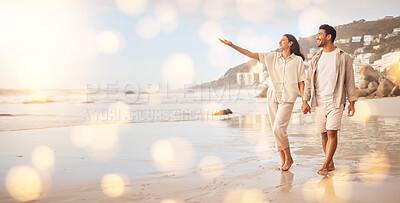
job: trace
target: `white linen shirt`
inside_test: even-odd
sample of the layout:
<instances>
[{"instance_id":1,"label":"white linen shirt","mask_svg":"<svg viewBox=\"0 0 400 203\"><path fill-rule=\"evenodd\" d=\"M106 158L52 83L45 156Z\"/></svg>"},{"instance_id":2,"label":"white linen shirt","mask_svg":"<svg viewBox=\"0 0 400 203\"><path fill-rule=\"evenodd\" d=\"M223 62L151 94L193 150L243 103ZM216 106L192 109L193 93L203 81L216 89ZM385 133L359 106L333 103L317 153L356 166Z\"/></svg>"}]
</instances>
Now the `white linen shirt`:
<instances>
[{"instance_id":1,"label":"white linen shirt","mask_svg":"<svg viewBox=\"0 0 400 203\"><path fill-rule=\"evenodd\" d=\"M302 58L292 53L290 56L285 59L280 52L268 52L266 53L258 53L259 58L259 62L265 65L266 69L269 74L270 78L269 84L275 92L276 98L279 101L294 103L299 94L298 82L299 83L306 80L306 75Z\"/></svg>"}]
</instances>

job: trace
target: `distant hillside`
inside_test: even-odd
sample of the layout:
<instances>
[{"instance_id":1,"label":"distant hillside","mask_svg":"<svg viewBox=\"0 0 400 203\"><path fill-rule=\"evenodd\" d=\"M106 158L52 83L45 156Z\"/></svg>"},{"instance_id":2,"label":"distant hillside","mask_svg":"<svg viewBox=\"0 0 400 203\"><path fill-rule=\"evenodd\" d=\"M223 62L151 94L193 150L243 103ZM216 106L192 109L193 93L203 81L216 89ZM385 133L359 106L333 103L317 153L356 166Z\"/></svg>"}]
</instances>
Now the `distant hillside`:
<instances>
[{"instance_id":1,"label":"distant hillside","mask_svg":"<svg viewBox=\"0 0 400 203\"><path fill-rule=\"evenodd\" d=\"M387 17L374 21L358 20L348 24L336 26L335 28L337 31L337 35L336 39L341 39L350 38L354 36L358 36L371 35L377 37L380 33L384 36L393 32L393 29L400 27L400 16L396 17ZM379 57L382 55L400 47L400 36L396 36L386 40L382 37L381 42L372 44L365 48L365 52L372 51ZM316 41L316 35L305 38L299 38L299 42L303 49L304 53L309 53L310 48L317 48ZM336 44L338 47L351 54L353 54L356 49L363 47L363 41L356 43ZM382 46L377 50L373 50L373 46L378 44Z\"/></svg>"}]
</instances>

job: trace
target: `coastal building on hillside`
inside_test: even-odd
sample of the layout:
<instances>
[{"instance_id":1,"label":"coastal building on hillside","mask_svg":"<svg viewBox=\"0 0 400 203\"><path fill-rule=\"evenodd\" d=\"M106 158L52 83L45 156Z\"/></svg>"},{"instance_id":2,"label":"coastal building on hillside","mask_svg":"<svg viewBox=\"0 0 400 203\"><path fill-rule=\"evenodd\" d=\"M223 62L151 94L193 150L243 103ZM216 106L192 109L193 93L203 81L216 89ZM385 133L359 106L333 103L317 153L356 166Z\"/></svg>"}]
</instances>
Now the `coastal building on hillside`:
<instances>
[{"instance_id":1,"label":"coastal building on hillside","mask_svg":"<svg viewBox=\"0 0 400 203\"><path fill-rule=\"evenodd\" d=\"M350 42L350 38L346 38L344 39L340 39L336 40L336 43L343 44L349 43Z\"/></svg>"},{"instance_id":2,"label":"coastal building on hillside","mask_svg":"<svg viewBox=\"0 0 400 203\"><path fill-rule=\"evenodd\" d=\"M360 54L356 56L358 57L355 57L360 59L362 64L365 65L370 64L371 60L373 60L375 56L375 54L371 53L363 53L365 54Z\"/></svg>"},{"instance_id":3,"label":"coastal building on hillside","mask_svg":"<svg viewBox=\"0 0 400 203\"><path fill-rule=\"evenodd\" d=\"M391 52L384 55L382 55L382 68L383 70L387 70L392 65L398 62L400 58L400 51L394 51L396 52Z\"/></svg>"},{"instance_id":4,"label":"coastal building on hillside","mask_svg":"<svg viewBox=\"0 0 400 203\"><path fill-rule=\"evenodd\" d=\"M241 86L245 85L244 86L259 84L262 83L266 81L268 77L268 73L265 71L264 70L264 65L260 63L255 64L257 65L252 66L249 72L241 73L237 73L237 85Z\"/></svg>"},{"instance_id":5,"label":"coastal building on hillside","mask_svg":"<svg viewBox=\"0 0 400 203\"><path fill-rule=\"evenodd\" d=\"M384 39L388 39L397 35L393 33L390 33L388 34L384 37Z\"/></svg>"},{"instance_id":6,"label":"coastal building on hillside","mask_svg":"<svg viewBox=\"0 0 400 203\"><path fill-rule=\"evenodd\" d=\"M363 37L364 41L364 45L366 46L371 44L371 43L374 39L375 38L371 35L364 35L364 39Z\"/></svg>"},{"instance_id":7,"label":"coastal building on hillside","mask_svg":"<svg viewBox=\"0 0 400 203\"><path fill-rule=\"evenodd\" d=\"M386 20L387 20L395 18L392 16L385 16L385 17L381 19Z\"/></svg>"},{"instance_id":8,"label":"coastal building on hillside","mask_svg":"<svg viewBox=\"0 0 400 203\"><path fill-rule=\"evenodd\" d=\"M397 36L400 32L400 27L398 28L394 28L393 33L393 34Z\"/></svg>"},{"instance_id":9,"label":"coastal building on hillside","mask_svg":"<svg viewBox=\"0 0 400 203\"><path fill-rule=\"evenodd\" d=\"M378 38L379 37L375 38L374 39L372 42L373 43L379 43L380 41L380 37Z\"/></svg>"},{"instance_id":10,"label":"coastal building on hillside","mask_svg":"<svg viewBox=\"0 0 400 203\"><path fill-rule=\"evenodd\" d=\"M379 72L381 72L385 69L382 68L382 59L381 59L374 61L374 63L372 65L373 68Z\"/></svg>"},{"instance_id":11,"label":"coastal building on hillside","mask_svg":"<svg viewBox=\"0 0 400 203\"><path fill-rule=\"evenodd\" d=\"M351 41L354 43L358 43L361 42L362 38L362 36L353 36Z\"/></svg>"},{"instance_id":12,"label":"coastal building on hillside","mask_svg":"<svg viewBox=\"0 0 400 203\"><path fill-rule=\"evenodd\" d=\"M353 61L353 67L354 71L355 79L356 84L358 84L358 74L362 68L363 66L370 65L371 59L372 61L375 56L375 55L371 53L367 53L363 54L360 54L356 56Z\"/></svg>"},{"instance_id":13,"label":"coastal building on hillside","mask_svg":"<svg viewBox=\"0 0 400 203\"><path fill-rule=\"evenodd\" d=\"M359 47L361 48L357 48L354 52L356 54L360 53L364 53L364 47Z\"/></svg>"},{"instance_id":14,"label":"coastal building on hillside","mask_svg":"<svg viewBox=\"0 0 400 203\"><path fill-rule=\"evenodd\" d=\"M369 64L364 62L366 61L363 61L363 60L359 58L355 58L353 61L353 67L355 78L355 83L358 84L359 78L358 79L358 74L363 66L366 65L367 65Z\"/></svg>"}]
</instances>

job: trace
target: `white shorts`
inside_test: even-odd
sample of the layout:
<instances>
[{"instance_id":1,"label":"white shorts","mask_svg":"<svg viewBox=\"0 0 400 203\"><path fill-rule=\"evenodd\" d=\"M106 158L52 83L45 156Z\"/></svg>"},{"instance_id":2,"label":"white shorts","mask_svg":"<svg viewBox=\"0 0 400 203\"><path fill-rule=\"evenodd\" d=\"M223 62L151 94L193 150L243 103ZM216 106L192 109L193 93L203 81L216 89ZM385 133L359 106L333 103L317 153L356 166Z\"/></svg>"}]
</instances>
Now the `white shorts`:
<instances>
[{"instance_id":1,"label":"white shorts","mask_svg":"<svg viewBox=\"0 0 400 203\"><path fill-rule=\"evenodd\" d=\"M318 133L323 133L328 131L326 130L340 130L341 126L341 121L344 109L344 104L341 104L339 108L334 108L333 104L332 102L329 102L325 103L318 103L316 107L315 108L315 119L316 129Z\"/></svg>"}]
</instances>

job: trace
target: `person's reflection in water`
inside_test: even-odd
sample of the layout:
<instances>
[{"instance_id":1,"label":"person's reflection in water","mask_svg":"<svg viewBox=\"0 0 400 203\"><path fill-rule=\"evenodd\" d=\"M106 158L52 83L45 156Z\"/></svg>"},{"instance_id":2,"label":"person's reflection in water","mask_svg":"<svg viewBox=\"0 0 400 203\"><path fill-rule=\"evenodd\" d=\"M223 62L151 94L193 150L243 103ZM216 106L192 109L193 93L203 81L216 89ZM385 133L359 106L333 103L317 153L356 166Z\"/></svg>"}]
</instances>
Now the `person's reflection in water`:
<instances>
[{"instance_id":1,"label":"person's reflection in water","mask_svg":"<svg viewBox=\"0 0 400 203\"><path fill-rule=\"evenodd\" d=\"M289 171L282 171L281 173L281 177L280 190L284 192L289 192L292 188L294 174Z\"/></svg>"},{"instance_id":2,"label":"person's reflection in water","mask_svg":"<svg viewBox=\"0 0 400 203\"><path fill-rule=\"evenodd\" d=\"M328 176L323 177L319 183L317 185L318 188L322 188L322 186L325 190L325 192L324 199L330 202L335 202L336 196L337 198L334 186L334 179L333 181L334 174L332 173Z\"/></svg>"}]
</instances>

